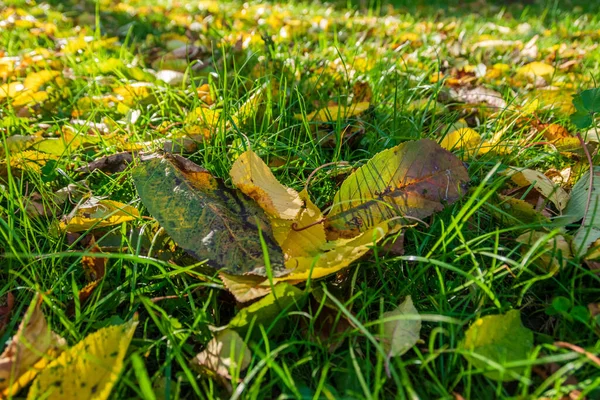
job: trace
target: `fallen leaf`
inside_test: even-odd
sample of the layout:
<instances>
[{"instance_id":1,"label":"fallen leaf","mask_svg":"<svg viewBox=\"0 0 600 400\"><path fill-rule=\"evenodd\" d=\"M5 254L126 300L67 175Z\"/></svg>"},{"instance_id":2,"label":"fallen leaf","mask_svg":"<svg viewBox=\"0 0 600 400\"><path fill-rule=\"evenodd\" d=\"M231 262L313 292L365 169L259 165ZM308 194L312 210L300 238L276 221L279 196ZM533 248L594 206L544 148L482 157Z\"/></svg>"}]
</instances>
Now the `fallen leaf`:
<instances>
[{"instance_id":1,"label":"fallen leaf","mask_svg":"<svg viewBox=\"0 0 600 400\"><path fill-rule=\"evenodd\" d=\"M418 312L414 306L410 295L394 310L387 312L382 315L383 325L383 335L380 339L382 343L382 346L389 358L401 356L413 347L418 341L420 337L421 324L421 320Z\"/></svg>"},{"instance_id":2,"label":"fallen leaf","mask_svg":"<svg viewBox=\"0 0 600 400\"><path fill-rule=\"evenodd\" d=\"M243 303L265 296L271 292L271 287L268 283L268 281L265 277L253 275L233 275L222 273L220 273L219 276L227 290L233 294L237 301Z\"/></svg>"},{"instance_id":3,"label":"fallen leaf","mask_svg":"<svg viewBox=\"0 0 600 400\"><path fill-rule=\"evenodd\" d=\"M218 332L216 336L207 344L205 350L196 355L192 361L192 365L197 367L202 371L209 371L217 374L227 379L231 379L230 371L235 371L242 372L249 366L252 358L252 353L244 341L236 331L231 329L227 329Z\"/></svg>"},{"instance_id":4,"label":"fallen leaf","mask_svg":"<svg viewBox=\"0 0 600 400\"><path fill-rule=\"evenodd\" d=\"M182 157L168 154L163 156L152 156L145 159L133 172L133 179L142 201L149 211L178 245L199 260L208 259L210 265L223 272L233 275L252 274L266 276L265 258L259 235L259 228L268 252L270 262L274 277L288 273L284 266L283 254L273 238L268 218L260 207L240 192L228 188L203 168Z\"/></svg>"},{"instance_id":5,"label":"fallen leaf","mask_svg":"<svg viewBox=\"0 0 600 400\"><path fill-rule=\"evenodd\" d=\"M572 189L570 198L564 211L562 216L555 218L556 222L564 225L573 223L580 220L584 220L582 225L590 227L600 227L600 166L595 166L593 172L593 184L591 197L589 197L589 189L590 170L586 171L575 184ZM588 215L586 215L586 207L588 210ZM588 207L588 196L590 200Z\"/></svg>"},{"instance_id":6,"label":"fallen leaf","mask_svg":"<svg viewBox=\"0 0 600 400\"><path fill-rule=\"evenodd\" d=\"M39 371L43 369L65 343L63 339L50 330L41 308L43 298L38 294L33 300L21 323L17 332L0 356L0 395L7 397L13 396L33 379Z\"/></svg>"},{"instance_id":7,"label":"fallen leaf","mask_svg":"<svg viewBox=\"0 0 600 400\"><path fill-rule=\"evenodd\" d=\"M321 288L317 287L311 291L312 300L311 298L310 309L315 311L313 311L311 320L302 319L305 323L304 331L310 335L310 339L315 341L326 347L331 354L342 345L347 331L353 327L353 323L341 312L333 302L327 298Z\"/></svg>"},{"instance_id":8,"label":"fallen leaf","mask_svg":"<svg viewBox=\"0 0 600 400\"><path fill-rule=\"evenodd\" d=\"M477 132L470 128L460 128L447 133L440 142L440 146L445 149L450 151L457 150L463 150L468 155L475 153L481 142L481 136Z\"/></svg>"},{"instance_id":9,"label":"fallen leaf","mask_svg":"<svg viewBox=\"0 0 600 400\"><path fill-rule=\"evenodd\" d=\"M326 107L306 115L306 119L309 121L320 122L333 122L350 118L361 114L369 108L369 102L360 102L348 106L338 105ZM296 114L294 118L302 120L303 118L302 114Z\"/></svg>"},{"instance_id":10,"label":"fallen leaf","mask_svg":"<svg viewBox=\"0 0 600 400\"><path fill-rule=\"evenodd\" d=\"M555 72L555 68L543 62L535 61L521 67L517 69L517 77L523 77L534 83L535 83L538 78L542 78L546 83L550 83Z\"/></svg>"},{"instance_id":11,"label":"fallen leaf","mask_svg":"<svg viewBox=\"0 0 600 400\"><path fill-rule=\"evenodd\" d=\"M461 88L449 90L449 96L452 100L470 105L477 105L484 104L500 111L506 108L507 104L500 93L491 89L480 87L471 88L461 87Z\"/></svg>"},{"instance_id":12,"label":"fallen leaf","mask_svg":"<svg viewBox=\"0 0 600 400\"><path fill-rule=\"evenodd\" d=\"M515 183L520 187L532 186L541 194L555 205L560 212L568 205L569 197L568 193L542 173L531 169L518 169L511 168L508 172L513 182Z\"/></svg>"},{"instance_id":13,"label":"fallen leaf","mask_svg":"<svg viewBox=\"0 0 600 400\"><path fill-rule=\"evenodd\" d=\"M536 258L533 262L541 268L546 271L553 274L561 270L566 266L568 261L572 256L570 245L563 235L556 235L550 238L548 233L539 231L533 231L522 234L515 240L526 245L523 249L523 253L528 252L530 248L539 242L541 243L534 254Z\"/></svg>"},{"instance_id":14,"label":"fallen leaf","mask_svg":"<svg viewBox=\"0 0 600 400\"><path fill-rule=\"evenodd\" d=\"M287 259L291 257L313 256L319 253L326 242L326 237L324 225L324 218L320 209L311 201L306 189L298 193L298 198L302 200L304 204L297 216L293 221L282 219L271 219L271 223L274 237L282 249Z\"/></svg>"},{"instance_id":15,"label":"fallen leaf","mask_svg":"<svg viewBox=\"0 0 600 400\"><path fill-rule=\"evenodd\" d=\"M503 370L498 368L509 362L521 361L526 360L533 348L533 332L523 326L521 322L520 311L512 310L504 314L490 315L477 319L466 332L464 340L459 345L464 357L474 366L485 371L484 375L489 378L502 381L511 381L516 379L513 374L522 374L525 370L524 366Z\"/></svg>"},{"instance_id":16,"label":"fallen leaf","mask_svg":"<svg viewBox=\"0 0 600 400\"><path fill-rule=\"evenodd\" d=\"M327 216L326 227L329 237L352 237L384 221L394 218L410 221L410 218L424 218L443 209L445 205L455 203L464 192L469 179L466 168L458 158L431 140L422 139L417 141L410 141L377 154L344 181L334 198L332 209Z\"/></svg>"},{"instance_id":17,"label":"fallen leaf","mask_svg":"<svg viewBox=\"0 0 600 400\"><path fill-rule=\"evenodd\" d=\"M502 195L498 195L499 198L490 200L490 203L498 207L492 211L492 215L502 223L508 226L515 226L531 224L543 224L548 223L551 221L539 212L534 209L533 205L523 200L516 198Z\"/></svg>"},{"instance_id":18,"label":"fallen leaf","mask_svg":"<svg viewBox=\"0 0 600 400\"><path fill-rule=\"evenodd\" d=\"M84 203L76 207L73 211L65 220L60 222L59 227L63 230L69 232L81 232L96 228L101 228L121 224L121 223L134 220L140 217L139 213L137 209L128 205L119 202L92 197Z\"/></svg>"},{"instance_id":19,"label":"fallen leaf","mask_svg":"<svg viewBox=\"0 0 600 400\"><path fill-rule=\"evenodd\" d=\"M74 399L78 398L100 400L107 399L124 365L124 358L138 323L136 318L122 325L110 326L94 332L72 347L66 350L46 367L37 377L31 387L27 398L31 400L40 398L65 399Z\"/></svg>"},{"instance_id":20,"label":"fallen leaf","mask_svg":"<svg viewBox=\"0 0 600 400\"><path fill-rule=\"evenodd\" d=\"M388 234L388 226L387 222L382 222L369 230L361 233L359 235L349 239L340 239L329 242L322 247L322 253L313 256L297 257L290 258L285 264L290 272L286 275L279 278L274 279L275 282L286 281L305 281L309 279L317 279L325 277L339 271L364 255L375 245Z\"/></svg>"},{"instance_id":21,"label":"fallen leaf","mask_svg":"<svg viewBox=\"0 0 600 400\"><path fill-rule=\"evenodd\" d=\"M270 217L289 220L295 219L303 206L303 202L296 191L286 187L279 183L267 165L252 150L248 150L240 155L231 168L230 173L233 184L243 193L254 200Z\"/></svg>"},{"instance_id":22,"label":"fallen leaf","mask_svg":"<svg viewBox=\"0 0 600 400\"><path fill-rule=\"evenodd\" d=\"M125 171L133 161L133 154L130 152L123 152L119 153L113 154L99 158L89 163L85 166L77 169L77 172L84 173L89 173L98 170L108 173L117 173Z\"/></svg>"},{"instance_id":23,"label":"fallen leaf","mask_svg":"<svg viewBox=\"0 0 600 400\"><path fill-rule=\"evenodd\" d=\"M282 326L278 320L278 316L284 316L288 314L282 312L288 308L301 309L306 299L303 291L287 283L275 285L274 291L251 305L240 310L229 323L227 327L245 335L248 330L252 328L254 332L258 332L257 326L262 324L267 328L272 327L269 332L269 336L276 335L281 332Z\"/></svg>"}]
</instances>

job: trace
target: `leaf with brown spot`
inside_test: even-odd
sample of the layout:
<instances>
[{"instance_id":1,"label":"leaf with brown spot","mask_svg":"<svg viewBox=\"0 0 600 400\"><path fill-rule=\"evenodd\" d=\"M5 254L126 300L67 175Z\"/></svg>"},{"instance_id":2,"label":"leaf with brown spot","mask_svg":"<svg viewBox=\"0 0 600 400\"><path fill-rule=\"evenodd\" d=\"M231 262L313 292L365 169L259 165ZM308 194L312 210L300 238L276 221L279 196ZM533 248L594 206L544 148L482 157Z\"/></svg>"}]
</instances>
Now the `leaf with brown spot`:
<instances>
[{"instance_id":1,"label":"leaf with brown spot","mask_svg":"<svg viewBox=\"0 0 600 400\"><path fill-rule=\"evenodd\" d=\"M422 139L417 141L411 141L378 153L364 165L358 169L344 181L334 198L332 208L327 217L326 226L329 238L342 237L352 237L373 227L382 222L395 218L407 221L413 218L424 218L442 210L447 204L452 204L464 194L469 178L466 168L458 158L431 140Z\"/></svg>"},{"instance_id":2,"label":"leaf with brown spot","mask_svg":"<svg viewBox=\"0 0 600 400\"><path fill-rule=\"evenodd\" d=\"M221 180L216 179L205 169L182 157L174 155L155 156L147 157L133 172L133 179L143 203L166 231L178 245L199 260L207 260L212 267L226 273L234 275L252 274L266 276L265 260L259 234L260 230L268 251L270 262L274 276L280 276L289 272L285 269L282 251L274 240L268 218L260 207L240 192L226 187Z\"/></svg>"}]
</instances>

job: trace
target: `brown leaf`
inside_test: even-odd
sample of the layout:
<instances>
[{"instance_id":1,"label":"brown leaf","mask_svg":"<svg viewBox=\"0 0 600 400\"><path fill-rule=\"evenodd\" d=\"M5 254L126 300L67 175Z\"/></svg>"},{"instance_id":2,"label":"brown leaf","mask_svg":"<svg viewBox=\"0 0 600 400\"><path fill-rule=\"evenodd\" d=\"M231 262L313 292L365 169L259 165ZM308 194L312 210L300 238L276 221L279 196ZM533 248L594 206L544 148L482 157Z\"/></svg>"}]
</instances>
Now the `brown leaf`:
<instances>
[{"instance_id":1,"label":"brown leaf","mask_svg":"<svg viewBox=\"0 0 600 400\"><path fill-rule=\"evenodd\" d=\"M89 173L93 171L98 170L109 173L117 173L125 171L133 160L133 154L130 152L122 152L120 153L114 154L102 157L91 162L85 166L78 169L75 171L82 173Z\"/></svg>"}]
</instances>

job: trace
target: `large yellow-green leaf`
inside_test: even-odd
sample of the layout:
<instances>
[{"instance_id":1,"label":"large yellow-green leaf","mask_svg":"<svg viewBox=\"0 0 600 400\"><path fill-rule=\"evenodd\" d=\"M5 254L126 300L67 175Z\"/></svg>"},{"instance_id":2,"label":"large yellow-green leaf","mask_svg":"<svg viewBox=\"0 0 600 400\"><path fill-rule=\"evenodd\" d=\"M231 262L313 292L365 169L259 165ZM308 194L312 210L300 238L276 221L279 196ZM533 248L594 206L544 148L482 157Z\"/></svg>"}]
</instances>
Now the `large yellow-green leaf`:
<instances>
[{"instance_id":1,"label":"large yellow-green leaf","mask_svg":"<svg viewBox=\"0 0 600 400\"><path fill-rule=\"evenodd\" d=\"M490 315L478 319L467 330L465 338L460 345L463 354L473 366L486 371L484 375L492 379L506 381L515 380L514 374L521 374L525 368L502 369L506 363L526 360L533 347L533 332L521 324L520 311L512 310L502 315Z\"/></svg>"},{"instance_id":2,"label":"large yellow-green leaf","mask_svg":"<svg viewBox=\"0 0 600 400\"><path fill-rule=\"evenodd\" d=\"M466 168L458 158L431 140L423 139L416 141L410 141L380 152L346 179L334 199L333 206L327 217L327 226L332 236L350 237L369 229L383 221L399 217L423 218L443 209L445 205L455 202L463 194L469 178Z\"/></svg>"},{"instance_id":3,"label":"large yellow-green leaf","mask_svg":"<svg viewBox=\"0 0 600 400\"><path fill-rule=\"evenodd\" d=\"M259 229L267 249L274 276L279 276L286 273L283 260L283 254L273 238L269 222L263 210L239 191L227 188L221 181L216 179L205 169L180 156L166 155L149 157L133 171L133 178L139 194L145 206L177 244L192 255L200 260L208 259L213 267L229 274L252 274L266 276L265 259L259 235Z\"/></svg>"},{"instance_id":4,"label":"large yellow-green leaf","mask_svg":"<svg viewBox=\"0 0 600 400\"><path fill-rule=\"evenodd\" d=\"M123 361L138 322L133 320L122 325L103 328L91 334L71 348L65 351L42 371L33 383L28 395L28 400L43 398L50 399L79 399L102 400L108 398L113 387L123 366Z\"/></svg>"}]
</instances>

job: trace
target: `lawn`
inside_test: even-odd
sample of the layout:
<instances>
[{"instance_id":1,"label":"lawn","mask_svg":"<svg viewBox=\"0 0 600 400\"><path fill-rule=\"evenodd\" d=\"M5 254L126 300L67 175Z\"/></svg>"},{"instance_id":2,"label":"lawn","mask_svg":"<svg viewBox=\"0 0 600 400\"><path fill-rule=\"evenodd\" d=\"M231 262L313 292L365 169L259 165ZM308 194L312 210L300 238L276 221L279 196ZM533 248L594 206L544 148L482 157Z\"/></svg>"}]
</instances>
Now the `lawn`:
<instances>
[{"instance_id":1,"label":"lawn","mask_svg":"<svg viewBox=\"0 0 600 400\"><path fill-rule=\"evenodd\" d=\"M600 399L600 175L598 149L600 54L600 4L596 1L357 2L309 3L132 0L62 1L0 0L0 317L0 398L286 399L495 398Z\"/></svg>"}]
</instances>

